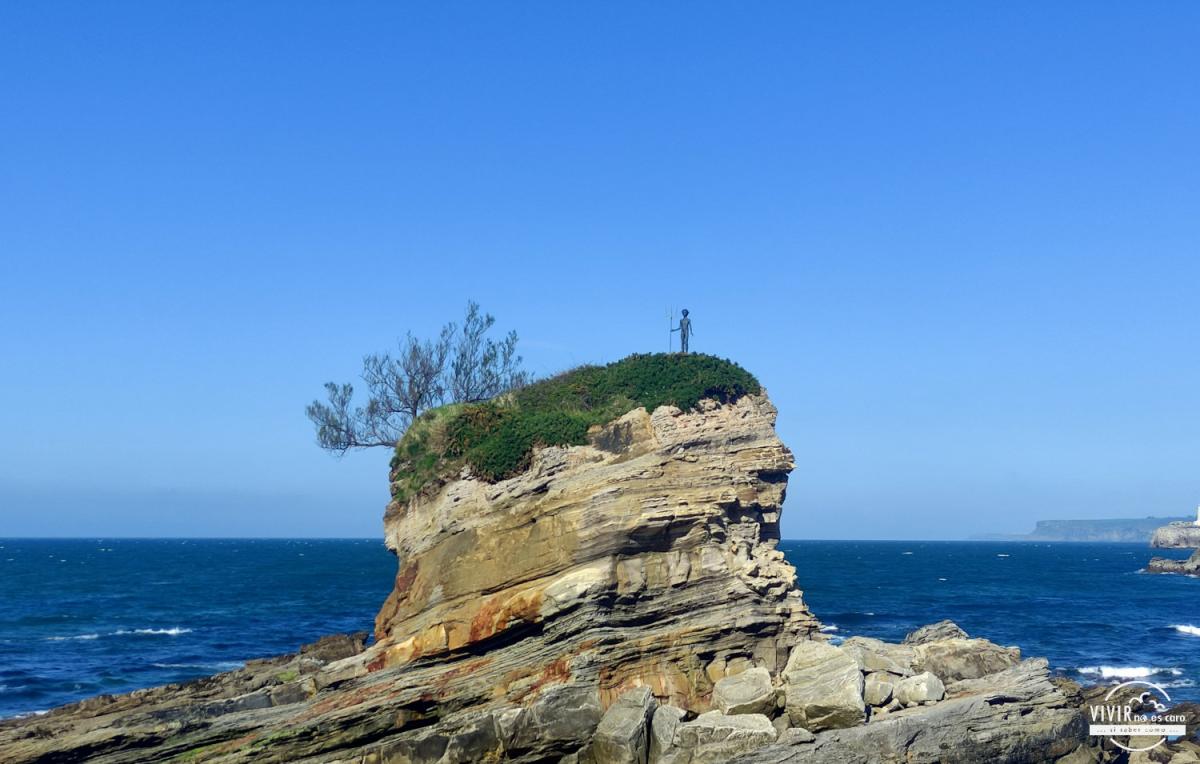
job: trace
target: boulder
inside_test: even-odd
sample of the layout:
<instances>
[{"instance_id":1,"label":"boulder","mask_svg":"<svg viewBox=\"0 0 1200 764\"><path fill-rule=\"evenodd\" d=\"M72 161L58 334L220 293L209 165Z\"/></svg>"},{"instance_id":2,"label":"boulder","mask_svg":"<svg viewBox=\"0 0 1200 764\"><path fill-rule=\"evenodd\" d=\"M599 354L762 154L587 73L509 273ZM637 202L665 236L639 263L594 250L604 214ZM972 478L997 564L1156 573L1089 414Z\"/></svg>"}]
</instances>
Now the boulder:
<instances>
[{"instance_id":1,"label":"boulder","mask_svg":"<svg viewBox=\"0 0 1200 764\"><path fill-rule=\"evenodd\" d=\"M1013 667L1021 661L1020 648L1012 647L1003 647L984 639L951 638L923 643L916 646L915 671L929 671L946 681L955 681L982 677Z\"/></svg>"},{"instance_id":2,"label":"boulder","mask_svg":"<svg viewBox=\"0 0 1200 764\"><path fill-rule=\"evenodd\" d=\"M900 680L895 686L894 695L897 701L906 707L940 701L945 697L945 687L941 680L933 674L927 671L917 675Z\"/></svg>"},{"instance_id":3,"label":"boulder","mask_svg":"<svg viewBox=\"0 0 1200 764\"><path fill-rule=\"evenodd\" d=\"M895 687L896 677L886 672L874 672L865 677L863 698L867 705L878 707L885 707L892 698Z\"/></svg>"},{"instance_id":4,"label":"boulder","mask_svg":"<svg viewBox=\"0 0 1200 764\"><path fill-rule=\"evenodd\" d=\"M586 750L580 757L581 764L647 764L649 749L649 726L656 707L654 696L649 688L641 687L626 692L604 713Z\"/></svg>"},{"instance_id":5,"label":"boulder","mask_svg":"<svg viewBox=\"0 0 1200 764\"><path fill-rule=\"evenodd\" d=\"M652 716L650 729L649 760L650 764L660 761L665 753L671 748L677 730L682 721L686 716L686 710L667 705L658 705Z\"/></svg>"},{"instance_id":6,"label":"boulder","mask_svg":"<svg viewBox=\"0 0 1200 764\"><path fill-rule=\"evenodd\" d=\"M765 668L755 667L736 675L723 678L716 683L713 692L713 705L724 714L769 714L774 710L776 702L776 693L772 684L771 675Z\"/></svg>"},{"instance_id":7,"label":"boulder","mask_svg":"<svg viewBox=\"0 0 1200 764\"><path fill-rule=\"evenodd\" d=\"M796 727L790 727L780 733L779 737L777 742L788 745L795 745L813 742L817 737L807 729Z\"/></svg>"},{"instance_id":8,"label":"boulder","mask_svg":"<svg viewBox=\"0 0 1200 764\"><path fill-rule=\"evenodd\" d=\"M956 624L949 620L944 620L920 627L907 635L903 642L908 645L916 645L939 640L950 639L969 639L968 634Z\"/></svg>"},{"instance_id":9,"label":"boulder","mask_svg":"<svg viewBox=\"0 0 1200 764\"><path fill-rule=\"evenodd\" d=\"M863 676L856 661L841 650L822 642L808 641L797 644L793 649L783 674L786 711L793 726L802 727L814 732L827 729L855 726L865 721L865 703L862 695L864 683Z\"/></svg>"},{"instance_id":10,"label":"boulder","mask_svg":"<svg viewBox=\"0 0 1200 764\"><path fill-rule=\"evenodd\" d=\"M864 674L875 672L886 672L899 676L913 675L913 666L917 656L914 646L892 644L868 637L855 636L847 639L839 646L841 650L851 656L858 664Z\"/></svg>"},{"instance_id":11,"label":"boulder","mask_svg":"<svg viewBox=\"0 0 1200 764\"><path fill-rule=\"evenodd\" d=\"M775 741L778 735L769 717L761 714L726 715L714 710L701 715L692 721L681 724L677 727L672 747L654 764L725 764L738 755L754 750Z\"/></svg>"}]
</instances>

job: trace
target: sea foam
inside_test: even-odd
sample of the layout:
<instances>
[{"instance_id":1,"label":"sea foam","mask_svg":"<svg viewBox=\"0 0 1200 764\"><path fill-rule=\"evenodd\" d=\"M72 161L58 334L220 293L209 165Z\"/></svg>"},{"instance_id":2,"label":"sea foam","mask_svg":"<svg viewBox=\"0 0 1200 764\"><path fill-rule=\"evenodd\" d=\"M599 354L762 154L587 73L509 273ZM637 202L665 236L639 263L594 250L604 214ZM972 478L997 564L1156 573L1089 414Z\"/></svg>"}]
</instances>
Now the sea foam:
<instances>
[{"instance_id":1,"label":"sea foam","mask_svg":"<svg viewBox=\"0 0 1200 764\"><path fill-rule=\"evenodd\" d=\"M1127 667L1099 666L1097 667L1083 667L1076 670L1081 674L1092 675L1098 675L1106 679L1132 679L1145 678L1157 675L1169 675L1178 676L1183 673L1180 669L1174 668L1144 667Z\"/></svg>"},{"instance_id":2,"label":"sea foam","mask_svg":"<svg viewBox=\"0 0 1200 764\"><path fill-rule=\"evenodd\" d=\"M1181 633L1200 637L1200 627L1193 625L1173 625L1173 627L1176 631Z\"/></svg>"},{"instance_id":3,"label":"sea foam","mask_svg":"<svg viewBox=\"0 0 1200 764\"><path fill-rule=\"evenodd\" d=\"M51 636L46 638L47 641L58 641L81 640L93 640L98 639L100 635L96 633L90 633L88 634L65 636Z\"/></svg>"}]
</instances>

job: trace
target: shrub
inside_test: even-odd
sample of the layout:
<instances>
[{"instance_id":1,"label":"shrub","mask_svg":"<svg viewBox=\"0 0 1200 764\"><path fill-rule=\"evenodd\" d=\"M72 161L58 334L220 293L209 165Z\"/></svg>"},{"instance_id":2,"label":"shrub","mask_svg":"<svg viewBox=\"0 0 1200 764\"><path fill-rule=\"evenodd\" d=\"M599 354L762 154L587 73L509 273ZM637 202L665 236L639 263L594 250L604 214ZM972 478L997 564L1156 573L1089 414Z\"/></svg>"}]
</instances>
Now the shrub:
<instances>
[{"instance_id":1,"label":"shrub","mask_svg":"<svg viewBox=\"0 0 1200 764\"><path fill-rule=\"evenodd\" d=\"M586 444L588 427L610 421L635 408L644 406L649 412L662 405L673 405L688 411L708 397L725 403L762 390L754 376L733 362L707 355L641 354L603 366L584 366L526 386L500 399L433 410L422 417L397 445L392 474L394 496L401 500L455 473L466 463L479 478L494 482L527 470L534 447Z\"/></svg>"}]
</instances>

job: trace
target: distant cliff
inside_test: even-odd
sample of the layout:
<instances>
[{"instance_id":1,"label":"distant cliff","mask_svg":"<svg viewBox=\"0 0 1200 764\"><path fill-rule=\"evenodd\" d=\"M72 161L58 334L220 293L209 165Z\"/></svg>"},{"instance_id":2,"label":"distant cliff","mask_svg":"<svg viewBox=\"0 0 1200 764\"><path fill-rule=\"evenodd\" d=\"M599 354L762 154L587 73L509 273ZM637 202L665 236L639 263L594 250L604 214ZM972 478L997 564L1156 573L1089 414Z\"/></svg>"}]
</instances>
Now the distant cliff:
<instances>
[{"instance_id":1,"label":"distant cliff","mask_svg":"<svg viewBox=\"0 0 1200 764\"><path fill-rule=\"evenodd\" d=\"M1158 528L1173 522L1188 519L1173 517L1148 517L1144 518L1043 520L1037 522L1034 531L1028 534L985 534L973 536L973 540L1076 542L1147 543Z\"/></svg>"}]
</instances>

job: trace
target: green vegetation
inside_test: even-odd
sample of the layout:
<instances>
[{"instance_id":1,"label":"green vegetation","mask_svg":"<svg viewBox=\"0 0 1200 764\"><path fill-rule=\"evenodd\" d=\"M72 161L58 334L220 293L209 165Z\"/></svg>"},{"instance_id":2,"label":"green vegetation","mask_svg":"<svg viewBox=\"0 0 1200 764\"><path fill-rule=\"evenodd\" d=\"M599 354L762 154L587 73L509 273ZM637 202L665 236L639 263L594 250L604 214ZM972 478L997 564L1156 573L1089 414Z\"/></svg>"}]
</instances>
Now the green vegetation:
<instances>
[{"instance_id":1,"label":"green vegetation","mask_svg":"<svg viewBox=\"0 0 1200 764\"><path fill-rule=\"evenodd\" d=\"M516 475L528 467L533 449L538 446L585 444L590 426L608 422L639 406L651 411L664 404L690 410L706 397L726 403L762 389L753 375L731 361L700 354L639 354L605 366L583 366L481 403L455 404L428 411L415 420L397 447L392 463L394 497L403 500L457 472L468 464L475 475L492 482Z\"/></svg>"}]
</instances>

